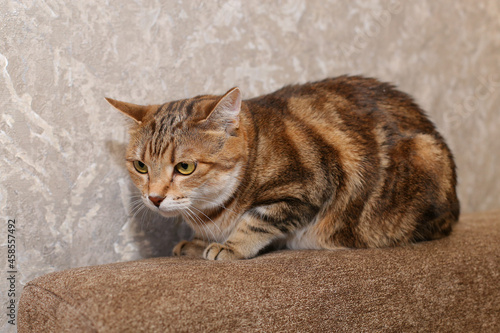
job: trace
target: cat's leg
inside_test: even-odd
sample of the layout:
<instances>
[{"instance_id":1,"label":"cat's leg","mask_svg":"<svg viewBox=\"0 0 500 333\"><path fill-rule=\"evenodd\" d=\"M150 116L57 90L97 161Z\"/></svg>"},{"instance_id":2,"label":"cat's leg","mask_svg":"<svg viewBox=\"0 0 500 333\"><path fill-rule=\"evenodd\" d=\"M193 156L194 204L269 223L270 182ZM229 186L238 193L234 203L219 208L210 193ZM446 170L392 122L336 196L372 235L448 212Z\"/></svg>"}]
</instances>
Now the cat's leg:
<instances>
[{"instance_id":1,"label":"cat's leg","mask_svg":"<svg viewBox=\"0 0 500 333\"><path fill-rule=\"evenodd\" d=\"M227 260L246 259L254 257L264 248L276 240L283 239L300 228L306 223L312 221L315 214L316 210L310 206L294 200L292 203L284 202L256 208L244 214L233 231L224 244L214 243L210 244L203 253L203 257L210 260Z\"/></svg>"},{"instance_id":2,"label":"cat's leg","mask_svg":"<svg viewBox=\"0 0 500 333\"><path fill-rule=\"evenodd\" d=\"M250 258L256 256L260 250L270 244L273 240L283 236L283 232L254 216L245 216L240 222L224 244L217 243L213 243L208 246L203 253L203 257L210 260L233 260Z\"/></svg>"},{"instance_id":3,"label":"cat's leg","mask_svg":"<svg viewBox=\"0 0 500 333\"><path fill-rule=\"evenodd\" d=\"M203 257L203 253L208 244L208 242L200 238L195 237L192 241L188 241L184 240L180 242L176 245L172 251L174 256L184 256L199 257Z\"/></svg>"}]
</instances>

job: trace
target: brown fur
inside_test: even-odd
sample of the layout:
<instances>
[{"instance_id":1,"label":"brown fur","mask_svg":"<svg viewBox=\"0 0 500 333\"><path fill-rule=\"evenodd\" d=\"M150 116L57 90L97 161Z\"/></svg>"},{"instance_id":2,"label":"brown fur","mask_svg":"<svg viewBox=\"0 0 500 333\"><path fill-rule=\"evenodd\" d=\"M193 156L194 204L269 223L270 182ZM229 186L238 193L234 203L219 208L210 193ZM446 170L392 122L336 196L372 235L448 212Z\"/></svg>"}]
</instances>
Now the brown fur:
<instances>
[{"instance_id":1,"label":"brown fur","mask_svg":"<svg viewBox=\"0 0 500 333\"><path fill-rule=\"evenodd\" d=\"M127 155L128 167L134 182L141 191L146 205L166 216L182 215L195 232L194 241L179 243L174 250L174 255L198 255L208 259L227 260L253 257L272 244L284 244L291 248L331 249L357 247L380 247L402 245L417 241L436 239L448 235L459 217L459 204L456 193L456 172L451 152L434 126L410 97L388 84L369 78L344 76L319 82L285 87L271 94L243 101L239 90L235 87L223 96L201 96L160 105L142 106L107 99L111 104L135 120ZM181 162L196 162L196 170L191 175L181 175L174 167ZM141 161L149 168L146 174L137 173L132 161ZM149 197L161 202L158 209Z\"/></svg>"}]
</instances>

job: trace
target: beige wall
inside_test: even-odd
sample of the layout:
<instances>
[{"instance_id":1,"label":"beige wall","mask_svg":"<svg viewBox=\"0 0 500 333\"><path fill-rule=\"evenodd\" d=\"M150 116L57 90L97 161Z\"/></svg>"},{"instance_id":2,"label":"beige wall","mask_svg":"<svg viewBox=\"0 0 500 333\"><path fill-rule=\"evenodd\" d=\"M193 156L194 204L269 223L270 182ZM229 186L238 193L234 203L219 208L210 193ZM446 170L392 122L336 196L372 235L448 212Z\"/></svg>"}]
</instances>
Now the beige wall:
<instances>
[{"instance_id":1,"label":"beige wall","mask_svg":"<svg viewBox=\"0 0 500 333\"><path fill-rule=\"evenodd\" d=\"M4 229L1 240L3 268L6 261L6 226L8 218L16 218L18 287L37 276L70 267L106 263L168 253L174 240L189 233L186 229L148 217L130 218L131 185L122 162L127 137L124 118L107 105L103 95L138 103L161 102L206 93L221 93L238 84L247 98L272 91L288 83L309 81L346 73L367 75L393 82L414 96L439 127L454 151L459 168L460 185L459 190L464 212L500 208L500 115L500 6L498 1L341 1L307 0L270 1L109 1L0 1L0 207ZM7 302L2 291L1 302Z\"/></svg>"}]
</instances>

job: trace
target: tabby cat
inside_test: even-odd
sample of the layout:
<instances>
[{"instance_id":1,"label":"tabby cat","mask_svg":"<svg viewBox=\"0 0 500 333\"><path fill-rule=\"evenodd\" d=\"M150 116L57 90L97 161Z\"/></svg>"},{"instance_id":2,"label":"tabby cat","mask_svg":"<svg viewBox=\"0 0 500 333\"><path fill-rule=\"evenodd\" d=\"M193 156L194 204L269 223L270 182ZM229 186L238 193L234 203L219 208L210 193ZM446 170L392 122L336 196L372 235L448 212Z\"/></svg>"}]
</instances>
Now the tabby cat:
<instances>
[{"instance_id":1,"label":"tabby cat","mask_svg":"<svg viewBox=\"0 0 500 333\"><path fill-rule=\"evenodd\" d=\"M251 258L272 246L285 246L292 249L327 249L383 247L403 245L418 241L438 239L449 234L459 215L459 204L456 193L456 172L452 154L432 123L410 97L389 84L358 76L343 76L312 83L285 87L273 93L243 101L239 88L230 89L224 96L205 95L158 105L143 106L107 99L109 103L135 121L130 130L131 138L126 156L127 166L133 181L142 193L142 200L146 206L166 217L181 215L195 232L193 241L180 241L173 250L174 255L198 256L211 260L227 260Z\"/></svg>"}]
</instances>

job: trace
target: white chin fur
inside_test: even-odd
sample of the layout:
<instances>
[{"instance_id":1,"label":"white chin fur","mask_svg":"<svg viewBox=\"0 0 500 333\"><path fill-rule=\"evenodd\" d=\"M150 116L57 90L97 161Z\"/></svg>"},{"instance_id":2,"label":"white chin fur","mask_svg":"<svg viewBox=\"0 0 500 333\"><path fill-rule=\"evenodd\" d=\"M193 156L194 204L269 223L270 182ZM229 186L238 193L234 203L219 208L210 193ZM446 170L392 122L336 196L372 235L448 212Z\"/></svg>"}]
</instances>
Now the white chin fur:
<instances>
[{"instance_id":1,"label":"white chin fur","mask_svg":"<svg viewBox=\"0 0 500 333\"><path fill-rule=\"evenodd\" d=\"M173 217L181 215L179 211L164 211L157 209L156 208L156 212L157 212L161 215L165 217Z\"/></svg>"}]
</instances>

